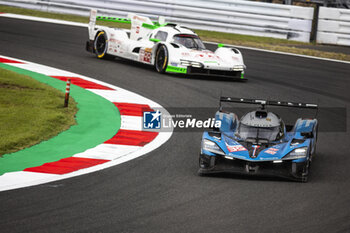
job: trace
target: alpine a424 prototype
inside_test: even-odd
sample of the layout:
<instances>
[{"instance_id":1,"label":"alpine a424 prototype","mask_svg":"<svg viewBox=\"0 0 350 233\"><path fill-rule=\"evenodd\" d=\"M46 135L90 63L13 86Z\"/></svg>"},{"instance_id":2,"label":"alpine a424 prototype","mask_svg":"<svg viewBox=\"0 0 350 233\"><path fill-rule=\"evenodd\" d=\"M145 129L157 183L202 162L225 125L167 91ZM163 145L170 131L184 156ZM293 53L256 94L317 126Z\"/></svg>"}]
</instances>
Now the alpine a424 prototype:
<instances>
[{"instance_id":1,"label":"alpine a424 prototype","mask_svg":"<svg viewBox=\"0 0 350 233\"><path fill-rule=\"evenodd\" d=\"M317 119L307 119L299 118L294 125L285 125L282 119L276 114L267 110L266 106L271 105L285 107L311 108L318 109L317 105L313 104L285 102L261 100L233 98L229 97L220 97L220 109L215 116L215 120L221 121L221 127L211 131L203 133L201 151L199 158L199 174L204 174L222 172L230 172L254 175L264 175L284 177L303 182L307 182L309 171L309 167L316 150L317 133L318 123ZM221 102L253 104L262 105L259 109L249 112L242 116L240 121L235 113L224 112L221 106Z\"/></svg>"},{"instance_id":2,"label":"alpine a424 prototype","mask_svg":"<svg viewBox=\"0 0 350 233\"><path fill-rule=\"evenodd\" d=\"M244 71L245 67L241 52L237 49L219 44L215 52L207 50L197 34L185 27L170 23L165 23L163 17L159 17L158 22L153 22L147 17L137 15L129 13L127 19L121 18L97 16L97 10L92 10L90 15L89 32L89 40L86 44L86 49L90 52L95 53L98 58L102 58L119 57L151 65L155 67L158 72L163 73L167 72L172 73L194 74L233 77L244 79ZM127 23L131 24L131 28L130 33L123 29L106 27L96 25L96 20Z\"/></svg>"}]
</instances>

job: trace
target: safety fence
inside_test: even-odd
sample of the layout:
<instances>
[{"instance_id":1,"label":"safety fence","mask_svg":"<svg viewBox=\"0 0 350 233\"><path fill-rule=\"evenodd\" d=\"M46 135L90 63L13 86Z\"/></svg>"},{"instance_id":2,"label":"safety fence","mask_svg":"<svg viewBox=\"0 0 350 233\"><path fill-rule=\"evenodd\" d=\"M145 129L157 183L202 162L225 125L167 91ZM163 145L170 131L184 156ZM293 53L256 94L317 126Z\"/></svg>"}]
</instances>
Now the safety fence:
<instances>
[{"instance_id":1,"label":"safety fence","mask_svg":"<svg viewBox=\"0 0 350 233\"><path fill-rule=\"evenodd\" d=\"M238 0L193 0L189 1L185 0L117 0L42 0L0 0L0 4L36 9L49 12L67 13L88 16L90 8L96 8L102 15L121 17L126 17L129 12L141 14L149 17L155 19L159 16L164 16L167 22L179 23L186 26L196 29L233 33L248 35L263 36L307 42L309 42L312 25L314 8L275 4Z\"/></svg>"},{"instance_id":2,"label":"safety fence","mask_svg":"<svg viewBox=\"0 0 350 233\"><path fill-rule=\"evenodd\" d=\"M317 43L333 44L350 46L350 10L348 9L328 8L324 7L320 7L319 13L317 35Z\"/></svg>"}]
</instances>

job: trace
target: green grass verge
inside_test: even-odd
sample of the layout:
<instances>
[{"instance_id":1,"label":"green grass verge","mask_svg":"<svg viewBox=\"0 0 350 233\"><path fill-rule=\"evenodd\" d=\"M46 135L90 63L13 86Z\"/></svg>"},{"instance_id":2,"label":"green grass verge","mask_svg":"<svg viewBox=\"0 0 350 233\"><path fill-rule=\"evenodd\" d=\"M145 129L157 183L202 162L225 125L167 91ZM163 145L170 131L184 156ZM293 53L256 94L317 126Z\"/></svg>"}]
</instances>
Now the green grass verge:
<instances>
[{"instance_id":1,"label":"green grass verge","mask_svg":"<svg viewBox=\"0 0 350 233\"><path fill-rule=\"evenodd\" d=\"M102 97L76 85L71 85L71 96L76 102L79 110L75 116L76 124L71 126L69 130L65 130L49 140L42 141L38 144L14 153L4 154L0 159L0 175L8 172L21 171L25 168L39 166L44 163L56 161L63 158L70 157L78 153L83 152L104 142L116 134L120 127L120 115L118 110L113 103ZM0 62L0 68L6 69L17 73L28 76L38 81L54 88L63 93L65 92L65 82L59 80L48 76L6 64ZM63 100L61 100L62 105Z\"/></svg>"},{"instance_id":2,"label":"green grass verge","mask_svg":"<svg viewBox=\"0 0 350 233\"><path fill-rule=\"evenodd\" d=\"M70 103L68 108L63 108L64 98L64 93L54 88L39 82L27 76L18 74L14 72L0 68L0 149L0 156L5 154L14 152L31 146L54 137L59 133L66 130L76 123L74 117L78 109L74 100L70 97Z\"/></svg>"},{"instance_id":3,"label":"green grass verge","mask_svg":"<svg viewBox=\"0 0 350 233\"><path fill-rule=\"evenodd\" d=\"M282 39L278 39L267 37L263 37L243 35L209 31L199 30L195 30L202 40L229 44L245 46L264 49L275 51L286 52L305 55L327 58L341 60L350 61L350 55L342 53L328 52L317 50L315 43L304 43ZM4 12L50 18L84 23L88 23L89 21L88 17L63 14L51 13L33 10L11 7L0 5L0 12ZM120 23L104 22L98 21L98 25L111 26L121 28L130 28L130 24ZM310 48L301 48L296 46L307 45ZM311 48L315 45L315 49Z\"/></svg>"}]
</instances>

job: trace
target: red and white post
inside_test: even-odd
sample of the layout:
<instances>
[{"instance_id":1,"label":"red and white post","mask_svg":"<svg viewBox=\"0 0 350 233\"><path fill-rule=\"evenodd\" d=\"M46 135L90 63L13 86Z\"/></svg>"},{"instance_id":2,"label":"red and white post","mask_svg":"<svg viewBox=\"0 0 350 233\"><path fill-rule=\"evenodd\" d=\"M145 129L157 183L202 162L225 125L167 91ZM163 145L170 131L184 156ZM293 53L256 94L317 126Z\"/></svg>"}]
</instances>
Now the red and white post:
<instances>
[{"instance_id":1,"label":"red and white post","mask_svg":"<svg viewBox=\"0 0 350 233\"><path fill-rule=\"evenodd\" d=\"M64 107L68 107L69 99L70 89L71 79L67 79L66 86L65 99L64 103Z\"/></svg>"}]
</instances>

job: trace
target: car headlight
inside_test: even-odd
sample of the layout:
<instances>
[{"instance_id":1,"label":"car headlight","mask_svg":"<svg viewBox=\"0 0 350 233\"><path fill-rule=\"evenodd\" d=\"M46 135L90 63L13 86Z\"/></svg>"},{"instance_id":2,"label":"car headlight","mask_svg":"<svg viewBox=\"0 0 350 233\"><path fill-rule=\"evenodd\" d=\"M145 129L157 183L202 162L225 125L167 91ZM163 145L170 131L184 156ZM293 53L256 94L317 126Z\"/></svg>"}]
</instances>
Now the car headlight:
<instances>
[{"instance_id":1,"label":"car headlight","mask_svg":"<svg viewBox=\"0 0 350 233\"><path fill-rule=\"evenodd\" d=\"M194 61L182 60L181 58L180 63L181 65L186 66L190 66L198 68L202 68L203 66L203 64L199 62Z\"/></svg>"},{"instance_id":2,"label":"car headlight","mask_svg":"<svg viewBox=\"0 0 350 233\"><path fill-rule=\"evenodd\" d=\"M201 68L204 66L199 62L196 62L192 61L191 64L192 67Z\"/></svg>"},{"instance_id":3,"label":"car headlight","mask_svg":"<svg viewBox=\"0 0 350 233\"><path fill-rule=\"evenodd\" d=\"M190 66L191 64L191 62L186 60L179 60L181 61L181 65L186 66Z\"/></svg>"},{"instance_id":4,"label":"car headlight","mask_svg":"<svg viewBox=\"0 0 350 233\"><path fill-rule=\"evenodd\" d=\"M232 70L235 71L241 71L245 68L244 67L243 65L237 65L233 66Z\"/></svg>"},{"instance_id":5,"label":"car headlight","mask_svg":"<svg viewBox=\"0 0 350 233\"><path fill-rule=\"evenodd\" d=\"M220 154L224 154L224 153L216 143L212 141L205 139L202 142L202 149L205 150L209 151L213 153Z\"/></svg>"},{"instance_id":6,"label":"car headlight","mask_svg":"<svg viewBox=\"0 0 350 233\"><path fill-rule=\"evenodd\" d=\"M309 147L300 147L295 149L291 152L282 158L285 159L294 159L292 160L297 159L305 158L307 154L308 148Z\"/></svg>"}]
</instances>

